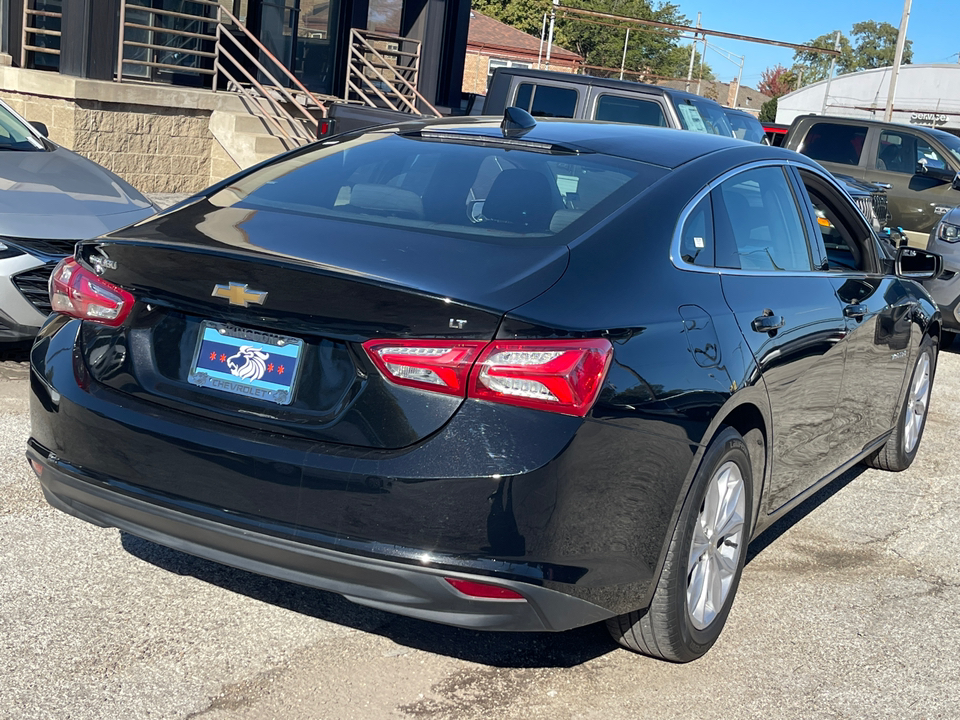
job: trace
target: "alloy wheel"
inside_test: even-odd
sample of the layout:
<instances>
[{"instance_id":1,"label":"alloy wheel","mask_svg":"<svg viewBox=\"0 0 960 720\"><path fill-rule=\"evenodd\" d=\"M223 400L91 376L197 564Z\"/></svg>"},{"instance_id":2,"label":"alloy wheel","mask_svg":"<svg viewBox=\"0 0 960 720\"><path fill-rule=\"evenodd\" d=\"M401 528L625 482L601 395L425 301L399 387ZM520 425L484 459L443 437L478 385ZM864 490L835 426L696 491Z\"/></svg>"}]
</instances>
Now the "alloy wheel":
<instances>
[{"instance_id":1,"label":"alloy wheel","mask_svg":"<svg viewBox=\"0 0 960 720\"><path fill-rule=\"evenodd\" d=\"M917 364L907 401L906 415L904 423L904 448L907 453L911 453L918 443L927 410L930 390L931 363L929 353L923 352Z\"/></svg>"},{"instance_id":2,"label":"alloy wheel","mask_svg":"<svg viewBox=\"0 0 960 720\"><path fill-rule=\"evenodd\" d=\"M709 481L694 529L687 566L687 611L692 625L699 630L707 628L721 611L729 595L745 545L743 541L745 509L744 481L739 466L730 460L719 467Z\"/></svg>"}]
</instances>

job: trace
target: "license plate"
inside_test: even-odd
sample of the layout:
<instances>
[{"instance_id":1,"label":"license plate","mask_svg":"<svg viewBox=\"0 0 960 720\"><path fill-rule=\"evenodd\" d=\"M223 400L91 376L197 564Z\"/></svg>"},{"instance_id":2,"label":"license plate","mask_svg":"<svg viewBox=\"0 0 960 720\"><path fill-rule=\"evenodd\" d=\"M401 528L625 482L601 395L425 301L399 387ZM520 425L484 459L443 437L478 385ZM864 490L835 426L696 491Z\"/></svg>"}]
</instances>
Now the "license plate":
<instances>
[{"instance_id":1,"label":"license plate","mask_svg":"<svg viewBox=\"0 0 960 720\"><path fill-rule=\"evenodd\" d=\"M291 404L299 369L303 344L301 339L226 325L205 320L201 326L198 348L188 376L189 383L200 386L284 405Z\"/></svg>"}]
</instances>

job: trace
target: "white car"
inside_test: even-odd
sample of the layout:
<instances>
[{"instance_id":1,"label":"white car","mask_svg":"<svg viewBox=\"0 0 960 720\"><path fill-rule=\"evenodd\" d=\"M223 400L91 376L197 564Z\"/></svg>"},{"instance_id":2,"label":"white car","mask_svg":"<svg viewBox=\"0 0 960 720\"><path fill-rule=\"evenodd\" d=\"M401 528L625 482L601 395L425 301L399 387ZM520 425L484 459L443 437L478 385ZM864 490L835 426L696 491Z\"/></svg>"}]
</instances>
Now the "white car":
<instances>
[{"instance_id":1,"label":"white car","mask_svg":"<svg viewBox=\"0 0 960 720\"><path fill-rule=\"evenodd\" d=\"M153 215L158 209L132 186L101 166L50 141L43 126L30 124L0 100L0 343L32 340L50 311L47 285L50 273L60 259L73 253L75 243L129 225Z\"/></svg>"}]
</instances>

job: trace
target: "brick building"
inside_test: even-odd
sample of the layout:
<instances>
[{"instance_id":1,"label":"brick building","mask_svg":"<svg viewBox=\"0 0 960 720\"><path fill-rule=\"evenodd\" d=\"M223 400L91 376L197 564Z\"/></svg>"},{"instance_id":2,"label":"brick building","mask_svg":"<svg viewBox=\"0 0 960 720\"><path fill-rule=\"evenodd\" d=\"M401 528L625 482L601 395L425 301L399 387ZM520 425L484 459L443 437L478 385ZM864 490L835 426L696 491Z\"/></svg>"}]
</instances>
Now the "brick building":
<instances>
[{"instance_id":1,"label":"brick building","mask_svg":"<svg viewBox=\"0 0 960 720\"><path fill-rule=\"evenodd\" d=\"M485 94L490 76L496 67L513 67L536 68L565 72L577 72L583 64L583 58L579 55L554 44L552 48L549 69L546 64L546 45L537 38L476 11L471 10L464 67L462 91L467 92Z\"/></svg>"}]
</instances>

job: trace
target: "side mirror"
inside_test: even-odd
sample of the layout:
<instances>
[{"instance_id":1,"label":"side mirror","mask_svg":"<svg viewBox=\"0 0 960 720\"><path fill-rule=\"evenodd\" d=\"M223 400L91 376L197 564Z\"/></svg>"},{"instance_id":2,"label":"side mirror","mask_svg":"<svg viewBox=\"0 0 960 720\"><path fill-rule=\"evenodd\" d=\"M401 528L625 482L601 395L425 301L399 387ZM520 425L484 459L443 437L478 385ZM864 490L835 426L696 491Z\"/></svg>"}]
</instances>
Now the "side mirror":
<instances>
[{"instance_id":1,"label":"side mirror","mask_svg":"<svg viewBox=\"0 0 960 720\"><path fill-rule=\"evenodd\" d=\"M954 177L952 183L952 188L955 190L960 190L960 173L957 173Z\"/></svg>"},{"instance_id":2,"label":"side mirror","mask_svg":"<svg viewBox=\"0 0 960 720\"><path fill-rule=\"evenodd\" d=\"M941 274L943 266L942 256L912 247L900 247L897 253L895 264L895 274L901 278L915 280L925 280L934 279Z\"/></svg>"},{"instance_id":3,"label":"side mirror","mask_svg":"<svg viewBox=\"0 0 960 720\"><path fill-rule=\"evenodd\" d=\"M47 127L44 123L35 121L31 121L29 124L38 132L44 137L47 138L49 137L49 131Z\"/></svg>"}]
</instances>

